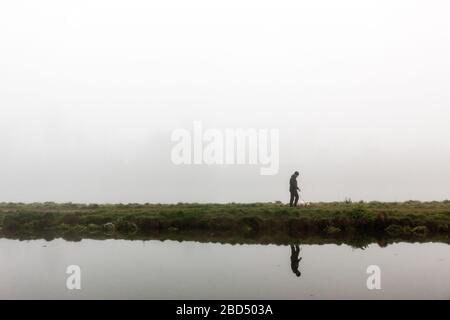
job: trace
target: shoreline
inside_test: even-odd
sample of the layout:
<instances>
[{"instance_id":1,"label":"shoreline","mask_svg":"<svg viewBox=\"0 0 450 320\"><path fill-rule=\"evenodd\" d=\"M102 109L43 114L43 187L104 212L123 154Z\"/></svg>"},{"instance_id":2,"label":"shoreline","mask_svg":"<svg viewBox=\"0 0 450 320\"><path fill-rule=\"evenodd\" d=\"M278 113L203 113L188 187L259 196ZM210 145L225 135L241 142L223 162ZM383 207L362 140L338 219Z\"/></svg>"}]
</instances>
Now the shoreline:
<instances>
[{"instance_id":1,"label":"shoreline","mask_svg":"<svg viewBox=\"0 0 450 320\"><path fill-rule=\"evenodd\" d=\"M423 240L428 238L448 242L450 219L450 201L437 202L425 202L409 201L400 203L365 202L355 203L344 202L314 203L305 207L291 208L282 203L224 204L206 204L184 203L171 205L155 204L77 204L35 203L31 204L13 203L0 203L0 236L4 237L33 238L46 236L68 238L132 238L136 236L143 238L163 238L167 236L175 238L200 239L220 240L222 236L229 241L233 239L263 239L270 243L286 243L294 239L318 238L335 240L356 238L387 239Z\"/></svg>"}]
</instances>

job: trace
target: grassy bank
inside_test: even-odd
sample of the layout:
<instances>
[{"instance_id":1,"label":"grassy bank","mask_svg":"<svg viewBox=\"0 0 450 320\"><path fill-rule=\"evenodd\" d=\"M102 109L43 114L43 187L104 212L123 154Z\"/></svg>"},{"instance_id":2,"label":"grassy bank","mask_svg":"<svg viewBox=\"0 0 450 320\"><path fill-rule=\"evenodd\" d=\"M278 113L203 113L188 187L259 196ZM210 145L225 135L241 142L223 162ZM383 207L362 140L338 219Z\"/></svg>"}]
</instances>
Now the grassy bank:
<instances>
[{"instance_id":1,"label":"grassy bank","mask_svg":"<svg viewBox=\"0 0 450 320\"><path fill-rule=\"evenodd\" d=\"M151 204L137 204L97 205L41 203L30 204L10 203L0 203L0 235L8 237L38 237L43 234L48 234L74 238L89 237L112 238L117 237L150 236L154 238L168 233L174 237L178 234L193 234L210 238L216 236L252 238L268 238L329 237L334 239L365 236L416 239L427 237L438 237L446 240L449 235L450 213L450 201L438 202L420 202L410 201L402 203L315 203L307 207L291 208L279 203L231 204L181 204L173 205Z\"/></svg>"}]
</instances>

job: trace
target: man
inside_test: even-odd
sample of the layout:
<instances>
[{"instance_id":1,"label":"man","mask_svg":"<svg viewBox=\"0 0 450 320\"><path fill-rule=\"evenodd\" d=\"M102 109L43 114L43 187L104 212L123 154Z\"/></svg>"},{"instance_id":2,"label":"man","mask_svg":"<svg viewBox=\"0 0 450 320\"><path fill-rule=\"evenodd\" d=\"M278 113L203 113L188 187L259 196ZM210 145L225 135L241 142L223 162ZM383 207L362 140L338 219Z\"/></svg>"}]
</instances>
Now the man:
<instances>
[{"instance_id":1,"label":"man","mask_svg":"<svg viewBox=\"0 0 450 320\"><path fill-rule=\"evenodd\" d=\"M299 176L299 172L296 171L291 177L290 180L290 207L297 206L298 200L299 200L299 196L298 191L301 191L297 183L297 177Z\"/></svg>"}]
</instances>

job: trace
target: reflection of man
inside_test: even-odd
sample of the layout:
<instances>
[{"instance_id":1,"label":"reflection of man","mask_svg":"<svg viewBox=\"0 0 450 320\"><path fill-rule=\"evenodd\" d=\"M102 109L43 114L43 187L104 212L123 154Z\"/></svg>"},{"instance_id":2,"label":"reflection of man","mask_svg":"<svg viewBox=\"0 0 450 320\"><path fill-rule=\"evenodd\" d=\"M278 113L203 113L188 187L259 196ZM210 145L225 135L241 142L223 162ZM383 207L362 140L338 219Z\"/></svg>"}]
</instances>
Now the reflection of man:
<instances>
[{"instance_id":1,"label":"reflection of man","mask_svg":"<svg viewBox=\"0 0 450 320\"><path fill-rule=\"evenodd\" d=\"M300 191L300 188L298 187L297 178L299 176L299 172L296 171L291 177L290 180L290 207L297 206L298 200L299 200L299 196L298 191Z\"/></svg>"},{"instance_id":2,"label":"reflection of man","mask_svg":"<svg viewBox=\"0 0 450 320\"><path fill-rule=\"evenodd\" d=\"M291 245L291 268L294 274L298 277L302 276L301 275L301 272L298 270L299 266L299 262L303 259L300 257L299 259L299 254L301 250L299 246L297 245Z\"/></svg>"}]
</instances>

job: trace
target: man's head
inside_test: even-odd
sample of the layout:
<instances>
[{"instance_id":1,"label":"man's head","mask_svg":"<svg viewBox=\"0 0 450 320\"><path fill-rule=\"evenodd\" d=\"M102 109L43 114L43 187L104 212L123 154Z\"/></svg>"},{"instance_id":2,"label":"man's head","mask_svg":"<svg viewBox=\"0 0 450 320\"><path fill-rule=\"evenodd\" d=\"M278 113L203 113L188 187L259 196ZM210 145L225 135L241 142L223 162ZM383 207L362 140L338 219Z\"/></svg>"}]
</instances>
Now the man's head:
<instances>
[{"instance_id":1,"label":"man's head","mask_svg":"<svg viewBox=\"0 0 450 320\"><path fill-rule=\"evenodd\" d=\"M297 171L295 171L294 174L296 177L299 176L299 172Z\"/></svg>"}]
</instances>

